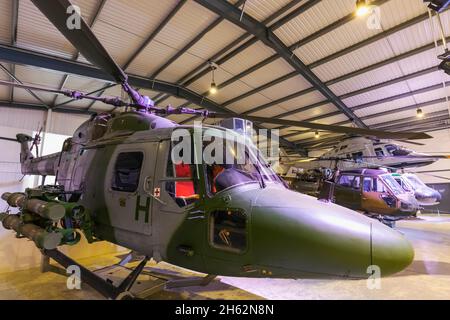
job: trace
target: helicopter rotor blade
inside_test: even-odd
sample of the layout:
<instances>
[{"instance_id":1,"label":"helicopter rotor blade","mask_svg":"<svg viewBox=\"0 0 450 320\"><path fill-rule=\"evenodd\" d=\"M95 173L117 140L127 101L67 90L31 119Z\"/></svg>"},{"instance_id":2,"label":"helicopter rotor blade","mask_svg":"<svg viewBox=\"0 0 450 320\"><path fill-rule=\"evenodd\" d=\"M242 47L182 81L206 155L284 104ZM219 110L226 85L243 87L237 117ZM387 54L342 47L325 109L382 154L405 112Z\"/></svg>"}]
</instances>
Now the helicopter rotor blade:
<instances>
[{"instance_id":1,"label":"helicopter rotor blade","mask_svg":"<svg viewBox=\"0 0 450 320\"><path fill-rule=\"evenodd\" d=\"M2 140L14 142L18 142L18 140L14 138L2 137L0 137L0 140Z\"/></svg>"},{"instance_id":2,"label":"helicopter rotor blade","mask_svg":"<svg viewBox=\"0 0 450 320\"><path fill-rule=\"evenodd\" d=\"M322 124L303 121L287 120L283 119L259 117L255 116L239 115L238 117L249 120L256 123L266 123L290 126L297 127L301 127L319 130L329 131L338 133L353 134L365 136L370 136L387 139L404 139L408 140L427 139L432 138L431 136L423 132L393 132L377 130L359 128ZM227 118L230 114L218 113L211 113L212 116Z\"/></svg>"},{"instance_id":3,"label":"helicopter rotor blade","mask_svg":"<svg viewBox=\"0 0 450 320\"><path fill-rule=\"evenodd\" d=\"M425 146L425 144L417 142L410 141L406 140L397 140L397 141L410 144L421 146Z\"/></svg>"},{"instance_id":4,"label":"helicopter rotor blade","mask_svg":"<svg viewBox=\"0 0 450 320\"><path fill-rule=\"evenodd\" d=\"M68 0L55 0L51 1L45 0L32 0L33 3L81 54L89 61L100 68L106 73L112 76L116 82L123 84L127 83L127 76L106 50L84 20L79 14ZM68 22L74 15L78 15L75 18L80 20L80 26L74 26L71 29Z\"/></svg>"}]
</instances>

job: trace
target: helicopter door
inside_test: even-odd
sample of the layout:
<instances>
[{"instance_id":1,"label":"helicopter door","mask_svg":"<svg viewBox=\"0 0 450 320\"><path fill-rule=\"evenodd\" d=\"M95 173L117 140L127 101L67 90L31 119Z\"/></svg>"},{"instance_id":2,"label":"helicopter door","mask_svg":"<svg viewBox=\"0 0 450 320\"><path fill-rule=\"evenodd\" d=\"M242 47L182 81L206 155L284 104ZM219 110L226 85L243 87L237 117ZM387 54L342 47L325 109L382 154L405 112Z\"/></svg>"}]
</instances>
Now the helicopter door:
<instances>
[{"instance_id":1,"label":"helicopter door","mask_svg":"<svg viewBox=\"0 0 450 320\"><path fill-rule=\"evenodd\" d=\"M110 213L111 223L112 227L125 230L148 235L152 235L152 204L153 198L149 190L153 190L153 180L156 164L156 154L154 151L158 149L158 142L147 142L138 144L126 144L118 146L112 156L113 161L109 164L107 181L110 183L109 187L105 193L105 199Z\"/></svg>"},{"instance_id":2,"label":"helicopter door","mask_svg":"<svg viewBox=\"0 0 450 320\"><path fill-rule=\"evenodd\" d=\"M389 201L387 201L384 199L394 198L389 192L379 178L375 177L364 177L363 184L363 191L362 198L363 210L364 210L370 213L387 214L391 213L395 207L391 208L388 204Z\"/></svg>"},{"instance_id":3,"label":"helicopter door","mask_svg":"<svg viewBox=\"0 0 450 320\"><path fill-rule=\"evenodd\" d=\"M361 209L361 176L345 175L340 175L338 182L335 187L335 202L340 205L350 208L355 209Z\"/></svg>"}]
</instances>

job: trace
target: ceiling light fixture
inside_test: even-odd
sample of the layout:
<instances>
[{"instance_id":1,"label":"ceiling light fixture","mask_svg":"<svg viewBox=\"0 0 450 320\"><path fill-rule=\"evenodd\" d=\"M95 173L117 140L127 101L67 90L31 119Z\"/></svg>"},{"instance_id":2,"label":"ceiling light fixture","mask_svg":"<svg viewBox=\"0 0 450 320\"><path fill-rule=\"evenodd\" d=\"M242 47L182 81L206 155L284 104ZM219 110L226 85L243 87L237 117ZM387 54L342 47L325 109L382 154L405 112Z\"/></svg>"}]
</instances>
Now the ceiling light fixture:
<instances>
[{"instance_id":1,"label":"ceiling light fixture","mask_svg":"<svg viewBox=\"0 0 450 320\"><path fill-rule=\"evenodd\" d=\"M423 110L420 108L419 108L416 110L416 114L418 118L423 118L424 116Z\"/></svg>"},{"instance_id":2,"label":"ceiling light fixture","mask_svg":"<svg viewBox=\"0 0 450 320\"><path fill-rule=\"evenodd\" d=\"M209 62L210 66L212 75L212 79L209 91L209 93L213 95L217 93L218 89L218 88L215 82L215 70L217 69L216 65L212 62L211 61Z\"/></svg>"},{"instance_id":3,"label":"ceiling light fixture","mask_svg":"<svg viewBox=\"0 0 450 320\"><path fill-rule=\"evenodd\" d=\"M369 11L369 6L367 5L366 0L357 0L356 3L356 14L358 17L362 17L368 14L370 10Z\"/></svg>"}]
</instances>

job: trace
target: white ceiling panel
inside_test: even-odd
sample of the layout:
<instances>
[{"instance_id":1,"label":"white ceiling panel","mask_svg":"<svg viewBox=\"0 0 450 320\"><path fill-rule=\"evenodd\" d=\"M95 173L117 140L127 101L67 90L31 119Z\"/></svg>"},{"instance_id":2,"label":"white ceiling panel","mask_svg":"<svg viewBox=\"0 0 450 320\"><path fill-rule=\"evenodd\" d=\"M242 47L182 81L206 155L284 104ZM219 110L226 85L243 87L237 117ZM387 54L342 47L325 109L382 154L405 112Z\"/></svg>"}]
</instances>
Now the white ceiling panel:
<instances>
[{"instance_id":1,"label":"white ceiling panel","mask_svg":"<svg viewBox=\"0 0 450 320\"><path fill-rule=\"evenodd\" d=\"M390 64L372 71L364 73L337 83L330 85L329 87L333 92L339 96L372 86L381 83L400 77L403 75L400 69L396 63Z\"/></svg>"},{"instance_id":2,"label":"white ceiling panel","mask_svg":"<svg viewBox=\"0 0 450 320\"><path fill-rule=\"evenodd\" d=\"M352 72L366 67L381 61L386 60L394 55L388 43L384 38L360 49L354 51L331 61L314 68L313 71L321 80L325 82L334 79ZM300 55L300 58L305 57L310 58L314 57L314 53L310 51L302 49L298 51L297 55Z\"/></svg>"},{"instance_id":3,"label":"white ceiling panel","mask_svg":"<svg viewBox=\"0 0 450 320\"><path fill-rule=\"evenodd\" d=\"M237 113L241 113L254 108L257 106L267 103L271 101L267 98L263 96L258 94L253 95L238 101L226 107L229 109Z\"/></svg>"},{"instance_id":4,"label":"white ceiling panel","mask_svg":"<svg viewBox=\"0 0 450 320\"><path fill-rule=\"evenodd\" d=\"M13 14L12 1L6 0L1 0L0 3L0 42L6 44L10 44L12 39L11 40L12 28L12 18Z\"/></svg>"},{"instance_id":5,"label":"white ceiling panel","mask_svg":"<svg viewBox=\"0 0 450 320\"><path fill-rule=\"evenodd\" d=\"M414 117L416 116L416 112L415 108L410 110L404 111L386 115L366 120L364 122L368 125L382 124L381 123L400 119L405 118ZM422 109L425 114L428 113L440 111L445 110L447 110L447 105L444 103L439 103L441 104L437 104L429 106L423 107Z\"/></svg>"},{"instance_id":6,"label":"white ceiling panel","mask_svg":"<svg viewBox=\"0 0 450 320\"><path fill-rule=\"evenodd\" d=\"M433 18L434 29L435 33L433 38L433 30L428 19L422 22L405 29L394 34L388 37L390 43L394 51L397 55L406 52L433 42L434 40L438 40L439 36L436 18ZM450 36L450 31L448 26L450 22L449 12L447 11L441 14L441 18L443 25L446 25L446 36Z\"/></svg>"},{"instance_id":7,"label":"white ceiling panel","mask_svg":"<svg viewBox=\"0 0 450 320\"><path fill-rule=\"evenodd\" d=\"M250 86L254 88L258 87L293 71L294 70L285 60L280 58L255 71L250 74L243 77L240 80L246 83Z\"/></svg>"},{"instance_id":8,"label":"white ceiling panel","mask_svg":"<svg viewBox=\"0 0 450 320\"><path fill-rule=\"evenodd\" d=\"M260 62L273 55L274 51L266 46L262 42L257 42L236 55L221 65L220 64L220 68L225 70L230 73L236 75Z\"/></svg>"},{"instance_id":9,"label":"white ceiling panel","mask_svg":"<svg viewBox=\"0 0 450 320\"><path fill-rule=\"evenodd\" d=\"M399 108L414 105L415 103L415 99L414 101L413 97L409 96L404 98L380 104L370 107L362 109L356 110L354 111L355 113L358 117L362 117L369 116L373 114L377 114L383 112L388 111Z\"/></svg>"},{"instance_id":10,"label":"white ceiling panel","mask_svg":"<svg viewBox=\"0 0 450 320\"><path fill-rule=\"evenodd\" d=\"M19 12L17 38L17 45L21 47L42 52L60 56L70 58L76 53L76 50L64 37L34 5L31 1L19 1ZM97 9L98 1L85 0L73 1L73 5L79 5L83 18L89 22Z\"/></svg>"},{"instance_id":11,"label":"white ceiling panel","mask_svg":"<svg viewBox=\"0 0 450 320\"><path fill-rule=\"evenodd\" d=\"M314 117L319 116L333 112L337 110L337 109L333 104L329 103L328 103L324 105L313 109L301 112L295 113L296 119L301 120L306 120Z\"/></svg>"},{"instance_id":12,"label":"white ceiling panel","mask_svg":"<svg viewBox=\"0 0 450 320\"><path fill-rule=\"evenodd\" d=\"M181 56L175 61L171 64L158 75L155 78L171 82L176 82L191 70L206 62L202 59L197 56L193 55L189 53L186 53Z\"/></svg>"},{"instance_id":13,"label":"white ceiling panel","mask_svg":"<svg viewBox=\"0 0 450 320\"><path fill-rule=\"evenodd\" d=\"M384 30L389 29L422 14L427 13L427 7L422 0L392 0L388 1L380 7L381 19L381 24Z\"/></svg>"},{"instance_id":14,"label":"white ceiling panel","mask_svg":"<svg viewBox=\"0 0 450 320\"><path fill-rule=\"evenodd\" d=\"M289 0L279 0L275 1L271 0L246 0L244 12L259 21L263 21L272 14L276 12L290 2ZM240 8L242 9L242 5Z\"/></svg>"},{"instance_id":15,"label":"white ceiling panel","mask_svg":"<svg viewBox=\"0 0 450 320\"><path fill-rule=\"evenodd\" d=\"M196 3L195 1L187 1L183 7L160 32L155 38L156 41L167 44L174 48L179 49L183 47L193 38L215 20L218 16L213 13L209 10Z\"/></svg>"},{"instance_id":16,"label":"white ceiling panel","mask_svg":"<svg viewBox=\"0 0 450 320\"><path fill-rule=\"evenodd\" d=\"M343 100L343 101L348 107L353 107L379 100L389 97L395 96L410 91L405 81L388 86L387 86L371 91L354 96Z\"/></svg>"},{"instance_id":17,"label":"white ceiling panel","mask_svg":"<svg viewBox=\"0 0 450 320\"><path fill-rule=\"evenodd\" d=\"M311 87L310 83L306 81L303 77L299 76L294 76L296 77L291 78L264 90L260 91L260 95L261 94L267 97L272 100L275 100L296 92L304 90Z\"/></svg>"},{"instance_id":18,"label":"white ceiling panel","mask_svg":"<svg viewBox=\"0 0 450 320\"><path fill-rule=\"evenodd\" d=\"M142 0L107 0L102 10L99 20L110 25L115 27L113 31L118 29L125 30L140 38L145 39L158 27L161 22L174 8L177 4L179 0L167 0L163 1L153 0L146 0L144 6Z\"/></svg>"},{"instance_id":19,"label":"white ceiling panel","mask_svg":"<svg viewBox=\"0 0 450 320\"><path fill-rule=\"evenodd\" d=\"M444 72L439 70L440 71L433 72L422 76L407 80L407 82L412 91L417 90L421 88L430 86L441 83L446 80L446 81L450 81L450 77L446 76Z\"/></svg>"},{"instance_id":20,"label":"white ceiling panel","mask_svg":"<svg viewBox=\"0 0 450 320\"><path fill-rule=\"evenodd\" d=\"M140 45L143 41L142 37L137 36L131 32L122 29L108 23L102 21L98 21L93 28L93 31L103 45L119 66L120 65L124 65L134 52ZM117 41L118 38L121 41Z\"/></svg>"},{"instance_id":21,"label":"white ceiling panel","mask_svg":"<svg viewBox=\"0 0 450 320\"><path fill-rule=\"evenodd\" d=\"M205 60L207 60L222 48L226 46L240 36L246 32L232 23L225 20L220 23L214 28L201 38L202 39L189 49L188 52Z\"/></svg>"},{"instance_id":22,"label":"white ceiling panel","mask_svg":"<svg viewBox=\"0 0 450 320\"><path fill-rule=\"evenodd\" d=\"M442 88L428 92L423 93L414 95L414 98L417 103L421 103L430 101L434 100L448 96L450 96L450 87L444 87L446 88Z\"/></svg>"},{"instance_id":23,"label":"white ceiling panel","mask_svg":"<svg viewBox=\"0 0 450 320\"><path fill-rule=\"evenodd\" d=\"M339 1L333 0L324 0L290 21L275 31L275 34L288 46L314 33L328 25L338 20L354 11L355 7L355 0L343 0Z\"/></svg>"},{"instance_id":24,"label":"white ceiling panel","mask_svg":"<svg viewBox=\"0 0 450 320\"><path fill-rule=\"evenodd\" d=\"M223 103L252 89L251 87L241 81L236 81L225 87L220 89L215 95L210 95L209 98L218 103Z\"/></svg>"},{"instance_id":25,"label":"white ceiling panel","mask_svg":"<svg viewBox=\"0 0 450 320\"><path fill-rule=\"evenodd\" d=\"M314 91L309 93L292 99L285 102L280 103L280 105L284 108L289 111L299 108L303 107L326 100L324 96L319 92L318 91Z\"/></svg>"}]
</instances>

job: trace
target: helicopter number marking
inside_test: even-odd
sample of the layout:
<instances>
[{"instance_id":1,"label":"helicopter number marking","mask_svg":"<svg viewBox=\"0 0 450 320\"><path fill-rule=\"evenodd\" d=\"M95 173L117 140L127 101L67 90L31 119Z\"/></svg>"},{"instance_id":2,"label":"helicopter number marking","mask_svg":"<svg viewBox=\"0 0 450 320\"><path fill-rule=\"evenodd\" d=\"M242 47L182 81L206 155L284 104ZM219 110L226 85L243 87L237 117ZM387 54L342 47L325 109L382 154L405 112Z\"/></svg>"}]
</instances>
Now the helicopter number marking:
<instances>
[{"instance_id":1,"label":"helicopter number marking","mask_svg":"<svg viewBox=\"0 0 450 320\"><path fill-rule=\"evenodd\" d=\"M140 194L139 196L138 194L136 202L135 216L135 220L137 221L139 220L140 212L142 212L142 210L145 214L145 217L144 222L147 223L149 222L149 218L150 202L150 197L147 197L146 199L146 203L143 207L141 204Z\"/></svg>"}]
</instances>

